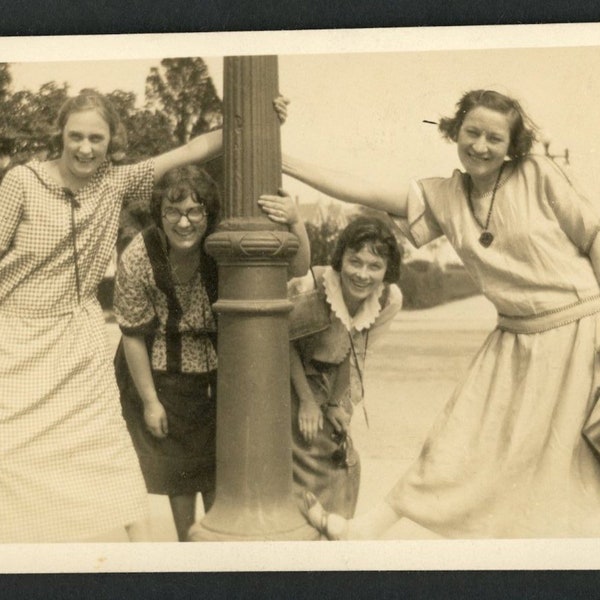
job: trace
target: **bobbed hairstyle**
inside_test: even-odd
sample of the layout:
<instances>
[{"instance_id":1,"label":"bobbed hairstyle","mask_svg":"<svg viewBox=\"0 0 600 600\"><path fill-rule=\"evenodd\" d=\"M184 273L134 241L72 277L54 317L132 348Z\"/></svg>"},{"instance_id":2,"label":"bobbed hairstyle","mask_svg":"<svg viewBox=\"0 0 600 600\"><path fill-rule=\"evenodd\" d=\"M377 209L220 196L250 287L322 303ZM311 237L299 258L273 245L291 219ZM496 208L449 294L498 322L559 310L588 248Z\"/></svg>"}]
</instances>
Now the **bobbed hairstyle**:
<instances>
[{"instance_id":1,"label":"bobbed hairstyle","mask_svg":"<svg viewBox=\"0 0 600 600\"><path fill-rule=\"evenodd\" d=\"M525 157L530 151L536 139L536 127L518 101L498 92L491 90L480 89L470 91L464 94L456 105L456 111L454 116L441 119L438 128L444 138L456 142L461 127L468 113L478 107L483 107L506 115L510 121L510 141L507 154L512 159L517 161Z\"/></svg>"},{"instance_id":2,"label":"bobbed hairstyle","mask_svg":"<svg viewBox=\"0 0 600 600\"><path fill-rule=\"evenodd\" d=\"M207 214L207 225L200 245L201 263L201 272L204 284L211 302L215 302L217 298L217 266L214 260L204 251L204 242L207 237L214 232L219 221L220 215L220 197L217 185L207 172L194 165L188 165L167 172L155 185L151 201L151 215L156 226L162 229L162 206L164 199L174 204L182 202L190 196L196 202L204 206Z\"/></svg>"},{"instance_id":3,"label":"bobbed hairstyle","mask_svg":"<svg viewBox=\"0 0 600 600\"><path fill-rule=\"evenodd\" d=\"M339 236L332 256L331 265L336 272L341 272L343 256L348 248L358 253L365 246L376 255L387 260L387 266L384 281L388 283L397 283L400 276L400 270L401 256L397 241L390 227L381 218L369 216L359 216L349 223Z\"/></svg>"},{"instance_id":4,"label":"bobbed hairstyle","mask_svg":"<svg viewBox=\"0 0 600 600\"><path fill-rule=\"evenodd\" d=\"M78 95L65 101L58 113L56 124L58 131L58 137L57 144L58 148L62 153L63 145L62 135L69 117L74 113L91 110L95 110L109 126L110 138L108 149L109 154L125 150L127 143L127 137L125 128L122 123L118 113L110 100L98 92L92 89L83 89Z\"/></svg>"},{"instance_id":5,"label":"bobbed hairstyle","mask_svg":"<svg viewBox=\"0 0 600 600\"><path fill-rule=\"evenodd\" d=\"M207 213L207 235L213 232L219 220L220 208L220 200L218 188L215 182L204 169L193 165L188 165L167 172L155 185L151 202L151 215L156 225L162 229L162 204L165 199L174 204L181 202L190 196L196 202L204 206Z\"/></svg>"}]
</instances>

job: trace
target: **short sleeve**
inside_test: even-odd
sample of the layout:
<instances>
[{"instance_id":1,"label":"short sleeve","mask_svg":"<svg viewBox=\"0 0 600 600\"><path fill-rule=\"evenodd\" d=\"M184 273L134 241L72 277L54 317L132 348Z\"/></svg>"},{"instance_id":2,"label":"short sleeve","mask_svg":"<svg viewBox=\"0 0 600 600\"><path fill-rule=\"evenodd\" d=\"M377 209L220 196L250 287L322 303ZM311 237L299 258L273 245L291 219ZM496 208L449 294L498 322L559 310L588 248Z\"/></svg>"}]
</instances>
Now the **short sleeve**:
<instances>
[{"instance_id":1,"label":"short sleeve","mask_svg":"<svg viewBox=\"0 0 600 600\"><path fill-rule=\"evenodd\" d=\"M127 335L146 335L155 331L157 324L157 316L151 299L148 293L149 283L146 279L145 271L142 267L141 247L133 242L139 241L139 238L131 243L121 257L116 274L114 302L114 311L117 322L122 332Z\"/></svg>"},{"instance_id":2,"label":"short sleeve","mask_svg":"<svg viewBox=\"0 0 600 600\"><path fill-rule=\"evenodd\" d=\"M548 159L539 159L537 163L540 170L544 192L549 204L552 209L561 228L569 238L579 249L584 254L588 253L600 228L600 208L578 191L574 183L569 177L555 162Z\"/></svg>"},{"instance_id":3,"label":"short sleeve","mask_svg":"<svg viewBox=\"0 0 600 600\"><path fill-rule=\"evenodd\" d=\"M7 173L0 185L0 253L4 252L10 247L23 212L24 191L21 179L19 177L17 172L13 169Z\"/></svg>"},{"instance_id":4,"label":"short sleeve","mask_svg":"<svg viewBox=\"0 0 600 600\"><path fill-rule=\"evenodd\" d=\"M406 217L398 217L390 215L395 224L414 246L420 247L444 234L438 223L427 201L425 191L421 182L414 180L410 181L407 199L407 213Z\"/></svg>"},{"instance_id":5,"label":"short sleeve","mask_svg":"<svg viewBox=\"0 0 600 600\"><path fill-rule=\"evenodd\" d=\"M139 163L122 167L118 167L125 170L126 176L124 195L123 199L125 206L135 200L136 203L145 204L149 203L154 187L154 159L149 159Z\"/></svg>"}]
</instances>

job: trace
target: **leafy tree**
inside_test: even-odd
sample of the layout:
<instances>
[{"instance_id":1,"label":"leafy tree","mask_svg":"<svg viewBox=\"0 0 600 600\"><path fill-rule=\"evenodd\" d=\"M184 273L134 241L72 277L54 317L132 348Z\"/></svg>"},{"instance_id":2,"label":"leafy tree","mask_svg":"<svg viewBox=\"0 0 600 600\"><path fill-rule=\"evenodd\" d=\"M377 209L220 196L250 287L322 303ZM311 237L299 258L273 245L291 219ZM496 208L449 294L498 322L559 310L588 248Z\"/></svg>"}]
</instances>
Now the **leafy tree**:
<instances>
[{"instance_id":1,"label":"leafy tree","mask_svg":"<svg viewBox=\"0 0 600 600\"><path fill-rule=\"evenodd\" d=\"M0 102L5 102L10 93L10 88L12 81L12 76L11 76L8 63L0 63Z\"/></svg>"},{"instance_id":2,"label":"leafy tree","mask_svg":"<svg viewBox=\"0 0 600 600\"><path fill-rule=\"evenodd\" d=\"M152 68L146 80L146 109L163 113L170 122L174 139L177 145L188 142L191 138L222 125L222 102L218 97L207 67L202 58L186 58L162 59L160 68Z\"/></svg>"},{"instance_id":3,"label":"leafy tree","mask_svg":"<svg viewBox=\"0 0 600 600\"><path fill-rule=\"evenodd\" d=\"M120 115L127 140L126 151L112 156L116 162L135 162L159 154L188 141L192 137L222 125L222 104L202 58L163 59L160 68L152 68L146 82L146 106L142 109L137 107L135 93L118 89L106 94ZM26 162L42 150L54 159L58 152L55 118L69 94L67 83L46 82L37 91L23 90L13 91L9 63L0 63L0 149L12 154L11 165ZM149 208L133 201L123 213L121 246L138 230L149 222ZM207 170L218 182L222 183L222 160L216 159L207 164ZM0 180L6 168L0 164Z\"/></svg>"},{"instance_id":4,"label":"leafy tree","mask_svg":"<svg viewBox=\"0 0 600 600\"><path fill-rule=\"evenodd\" d=\"M126 162L136 162L151 156L157 155L170 149L174 146L169 121L163 113L150 111L146 109L137 109L136 104L136 98L135 93L116 90L106 95L115 107L121 118L127 137Z\"/></svg>"},{"instance_id":5,"label":"leafy tree","mask_svg":"<svg viewBox=\"0 0 600 600\"><path fill-rule=\"evenodd\" d=\"M310 244L311 252L311 261L313 265L330 265L333 252L340 230L338 224L332 219L328 219L317 225L311 222L305 224Z\"/></svg>"},{"instance_id":6,"label":"leafy tree","mask_svg":"<svg viewBox=\"0 0 600 600\"><path fill-rule=\"evenodd\" d=\"M26 90L22 90L12 93L0 94L0 111L2 118L0 124L1 134L14 139L15 143L15 151L14 162L24 162L37 152L43 147L51 153L56 151L56 135L55 120L57 112L68 95L68 84L59 85L54 82L49 82L42 85L36 93Z\"/></svg>"},{"instance_id":7,"label":"leafy tree","mask_svg":"<svg viewBox=\"0 0 600 600\"><path fill-rule=\"evenodd\" d=\"M6 103L10 93L10 88L12 80L9 69L8 63L0 63L0 181L9 163L7 158L13 150L14 144L12 139L9 135L8 128L8 121L9 113L6 109Z\"/></svg>"}]
</instances>

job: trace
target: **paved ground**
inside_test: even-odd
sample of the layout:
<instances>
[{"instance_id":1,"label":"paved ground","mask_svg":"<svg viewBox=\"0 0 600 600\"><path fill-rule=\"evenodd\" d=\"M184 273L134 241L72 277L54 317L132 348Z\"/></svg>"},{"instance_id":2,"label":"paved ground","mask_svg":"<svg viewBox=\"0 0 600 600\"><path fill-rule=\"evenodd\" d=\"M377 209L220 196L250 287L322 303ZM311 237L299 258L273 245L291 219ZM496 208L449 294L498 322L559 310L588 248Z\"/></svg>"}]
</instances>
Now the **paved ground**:
<instances>
[{"instance_id":1,"label":"paved ground","mask_svg":"<svg viewBox=\"0 0 600 600\"><path fill-rule=\"evenodd\" d=\"M495 324L495 313L493 308L483 297L474 297L430 309L415 311L401 311L394 321L390 332L382 339L380 344L370 350L366 370L366 399L370 425L367 430L361 410L356 411L353 423L354 440L362 459L362 480L357 512L361 512L383 497L400 475L418 455L422 443L435 417L449 397L455 385L467 369L471 359L487 334ZM176 537L166 497L151 496L152 524L152 536L155 541L175 541ZM405 519L388 533L391 538L416 539L435 538L434 534ZM111 343L116 347L120 335L114 323L108 323L107 327Z\"/></svg>"}]
</instances>

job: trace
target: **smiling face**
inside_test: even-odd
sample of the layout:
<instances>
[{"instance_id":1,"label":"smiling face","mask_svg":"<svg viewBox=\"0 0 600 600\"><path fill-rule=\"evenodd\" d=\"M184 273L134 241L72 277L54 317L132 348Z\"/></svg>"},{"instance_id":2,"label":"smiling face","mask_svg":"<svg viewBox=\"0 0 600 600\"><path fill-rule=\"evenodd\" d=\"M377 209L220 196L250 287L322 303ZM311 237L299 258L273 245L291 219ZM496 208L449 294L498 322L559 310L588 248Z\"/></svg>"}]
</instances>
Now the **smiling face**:
<instances>
[{"instance_id":1,"label":"smiling face","mask_svg":"<svg viewBox=\"0 0 600 600\"><path fill-rule=\"evenodd\" d=\"M92 109L72 113L68 118L62 131L63 150L59 160L62 172L69 178L73 178L78 181L84 181L91 178L106 157L110 141L110 132L109 125L96 110Z\"/></svg>"},{"instance_id":2,"label":"smiling face","mask_svg":"<svg viewBox=\"0 0 600 600\"><path fill-rule=\"evenodd\" d=\"M161 204L161 219L162 227L168 239L171 250L182 253L185 253L197 250L201 242L207 226L206 212L203 205L196 202L192 196L188 196L183 200L178 202L172 203L168 199L164 199ZM169 213L173 214L172 220L179 217L175 223L171 223L167 216ZM192 209L192 213L188 212Z\"/></svg>"},{"instance_id":3,"label":"smiling face","mask_svg":"<svg viewBox=\"0 0 600 600\"><path fill-rule=\"evenodd\" d=\"M387 269L388 260L374 253L369 245L364 245L357 251L347 247L343 255L340 273L343 297L350 314L354 314L365 299L377 289L384 279Z\"/></svg>"},{"instance_id":4,"label":"smiling face","mask_svg":"<svg viewBox=\"0 0 600 600\"><path fill-rule=\"evenodd\" d=\"M478 106L470 111L465 117L458 134L457 142L459 159L475 185L482 192L489 191L493 185L500 169L507 155L511 139L511 121L508 115L480 106Z\"/></svg>"}]
</instances>

